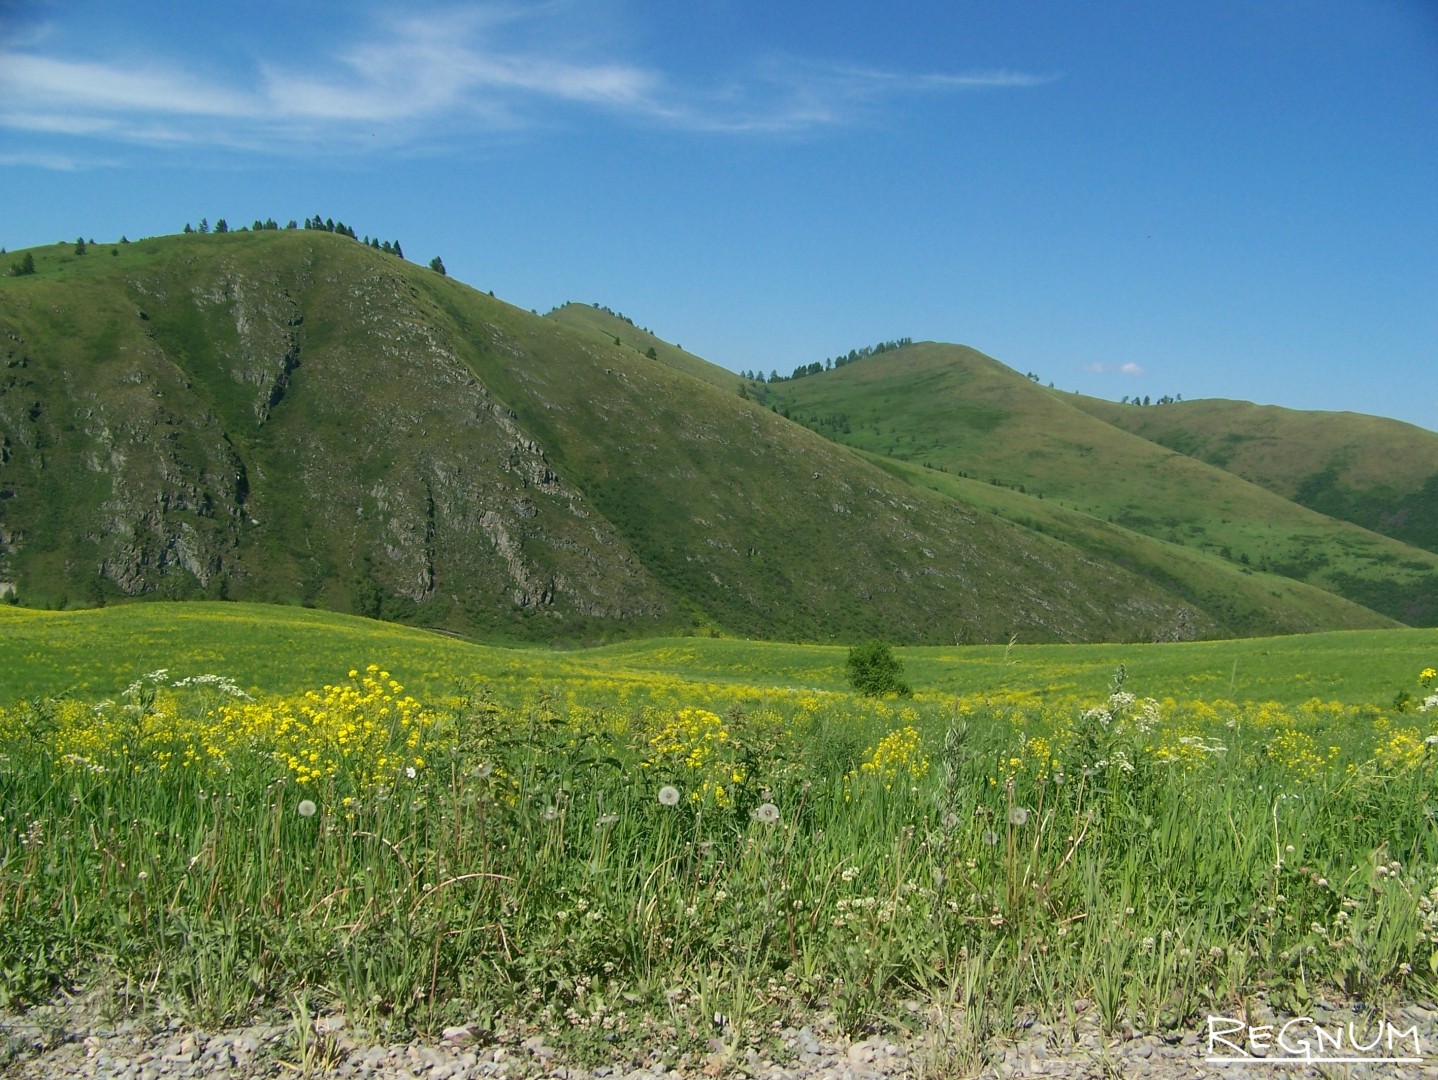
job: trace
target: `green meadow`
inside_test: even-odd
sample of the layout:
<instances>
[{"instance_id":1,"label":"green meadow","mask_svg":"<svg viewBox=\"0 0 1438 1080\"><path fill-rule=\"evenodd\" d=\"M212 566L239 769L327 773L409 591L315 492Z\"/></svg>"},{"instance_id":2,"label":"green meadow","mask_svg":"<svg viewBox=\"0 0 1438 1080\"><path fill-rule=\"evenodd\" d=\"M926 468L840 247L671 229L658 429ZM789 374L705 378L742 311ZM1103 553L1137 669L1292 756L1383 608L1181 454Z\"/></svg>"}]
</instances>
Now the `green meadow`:
<instances>
[{"instance_id":1,"label":"green meadow","mask_svg":"<svg viewBox=\"0 0 1438 1080\"><path fill-rule=\"evenodd\" d=\"M941 1030L945 1068L973 1069L1025 1013L1061 1024L1085 998L1106 1028L1185 1029L1262 991L1282 1010L1326 996L1381 1006L1438 990L1438 843L1433 810L1438 711L1422 711L1433 687L1438 630L1399 630L1163 645L1001 646L896 649L913 697L864 698L848 689L844 648L675 638L572 651L497 646L300 608L191 603L130 605L73 613L0 608L0 1007L21 1008L68 990L105 988L116 1012L157 1013L212 1027L268 1015L294 1018L305 1061L324 1059L306 1018L341 1009L353 1028L382 1038L463 1024L544 1038L583 1061L611 1062L633 1047L666 1046L677 1067L769 1045L775 1031L825 1012L850 1032Z\"/></svg>"},{"instance_id":2,"label":"green meadow","mask_svg":"<svg viewBox=\"0 0 1438 1080\"><path fill-rule=\"evenodd\" d=\"M121 605L81 611L47 611L0 605L0 701L66 693L104 697L115 693L141 673L167 667L178 677L209 672L227 676L246 688L283 694L323 683L373 658L403 672L410 687L426 693L447 693L459 680L483 679L498 691L522 684L583 687L587 679L662 676L698 684L735 684L845 691L844 647L696 637L646 640L588 649L492 646L401 625L302 608L236 603L184 602ZM1199 696L1296 704L1315 697L1351 704L1388 704L1438 652L1438 629L1343 631L1269 638L1175 643L969 646L949 648L913 647L896 649L921 696L1020 690L1042 694L1097 694L1120 662L1143 693L1157 697Z\"/></svg>"}]
</instances>

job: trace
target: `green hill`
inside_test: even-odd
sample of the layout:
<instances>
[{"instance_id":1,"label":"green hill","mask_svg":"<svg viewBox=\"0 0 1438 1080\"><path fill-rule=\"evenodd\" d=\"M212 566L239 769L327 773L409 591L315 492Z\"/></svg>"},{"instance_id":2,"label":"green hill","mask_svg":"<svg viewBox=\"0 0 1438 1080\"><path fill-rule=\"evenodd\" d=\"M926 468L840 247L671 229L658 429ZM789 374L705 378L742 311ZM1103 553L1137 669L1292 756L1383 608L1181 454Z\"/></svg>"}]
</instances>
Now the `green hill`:
<instances>
[{"instance_id":1,"label":"green hill","mask_svg":"<svg viewBox=\"0 0 1438 1080\"><path fill-rule=\"evenodd\" d=\"M742 381L733 373L660 338L646 328L638 327L626 316L594 304L587 305L570 302L547 313L546 318L583 332L598 340L633 349L668 366L700 379L724 391L732 391Z\"/></svg>"},{"instance_id":2,"label":"green hill","mask_svg":"<svg viewBox=\"0 0 1438 1080\"><path fill-rule=\"evenodd\" d=\"M253 600L308 605L504 639L570 641L694 631L839 642L875 635L903 642L1147 639L1182 632L1202 636L1388 625L1388 619L1321 593L1240 588L1240 569L1217 563L1211 591L1096 556L1094 549L1009 522L958 492L932 489L812 432L736 392L737 379L697 377L674 357L559 318L541 319L440 275L334 234L306 230L163 237L75 254L68 245L33 249L37 273L0 281L0 590L32 607L86 606L132 598Z\"/></svg>"},{"instance_id":3,"label":"green hill","mask_svg":"<svg viewBox=\"0 0 1438 1080\"><path fill-rule=\"evenodd\" d=\"M1049 390L975 350L960 346L920 343L814 375L754 387L754 391L797 421L848 446L1008 488L1029 498L997 510L1012 521L1038 514L1032 505L1042 499L1162 541L1214 555L1238 568L1267 570L1323 589L1408 623L1428 625L1438 621L1438 560L1433 553L1304 506L1266 487L1123 429L1094 406L1082 409L1072 395ZM1074 532L1063 527L1055 534L1091 551L1092 530L1086 526ZM1161 413L1168 405L1132 411Z\"/></svg>"},{"instance_id":4,"label":"green hill","mask_svg":"<svg viewBox=\"0 0 1438 1080\"><path fill-rule=\"evenodd\" d=\"M1302 411L1229 400L1199 400L1138 407L1076 396L1074 403L1085 411L1127 431L1226 470L1318 512L1356 524L1429 551L1438 552L1438 433L1394 420L1353 413Z\"/></svg>"}]
</instances>

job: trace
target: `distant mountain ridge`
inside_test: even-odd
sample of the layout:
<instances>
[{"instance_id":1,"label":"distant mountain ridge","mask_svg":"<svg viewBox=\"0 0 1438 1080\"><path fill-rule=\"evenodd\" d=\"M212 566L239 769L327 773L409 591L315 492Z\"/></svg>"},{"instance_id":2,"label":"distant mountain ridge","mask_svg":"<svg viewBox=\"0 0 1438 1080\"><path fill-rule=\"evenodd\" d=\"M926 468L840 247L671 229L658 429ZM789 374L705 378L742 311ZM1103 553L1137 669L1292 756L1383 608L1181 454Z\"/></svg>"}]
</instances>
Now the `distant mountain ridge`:
<instances>
[{"instance_id":1,"label":"distant mountain ridge","mask_svg":"<svg viewBox=\"0 0 1438 1080\"><path fill-rule=\"evenodd\" d=\"M694 632L824 641L881 637L900 642L1118 640L1271 633L1392 625L1391 617L1326 589L1259 570L1060 502L923 467L914 456L834 440L822 423L788 419L807 407L789 392L868 373L868 360L773 388L741 379L600 309L571 304L543 319L396 256L322 229L171 236L74 252L67 244L30 250L36 273L0 279L0 590L32 606L77 606L137 598L210 597L307 604L502 639L589 641L656 633ZM955 432L997 431L1007 405L979 400L954 403ZM901 441L920 432L901 408L876 423ZM949 348L921 343L882 357L884 364ZM1074 416L1136 444L1154 445L1067 406ZM947 444L925 435L928 457Z\"/></svg>"}]
</instances>

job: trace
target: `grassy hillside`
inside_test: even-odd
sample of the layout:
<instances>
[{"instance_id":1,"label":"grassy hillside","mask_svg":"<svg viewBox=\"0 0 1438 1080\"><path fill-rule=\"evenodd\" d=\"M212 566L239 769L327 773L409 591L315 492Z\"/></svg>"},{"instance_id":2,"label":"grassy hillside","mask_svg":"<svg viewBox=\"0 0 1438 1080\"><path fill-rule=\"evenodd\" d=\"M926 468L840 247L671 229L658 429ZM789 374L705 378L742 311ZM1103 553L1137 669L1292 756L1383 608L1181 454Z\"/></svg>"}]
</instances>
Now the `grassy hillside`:
<instances>
[{"instance_id":1,"label":"grassy hillside","mask_svg":"<svg viewBox=\"0 0 1438 1080\"><path fill-rule=\"evenodd\" d=\"M1139 407L1075 396L1069 400L1093 416L1161 445L1214 465L1326 515L1347 520L1429 551L1438 551L1438 433L1394 420L1352 413L1301 411L1229 400L1200 400Z\"/></svg>"},{"instance_id":2,"label":"grassy hillside","mask_svg":"<svg viewBox=\"0 0 1438 1080\"><path fill-rule=\"evenodd\" d=\"M816 375L754 389L790 417L834 439L863 450L1007 488L1031 499L998 511L1013 519L1045 514L1032 503L1041 499L1158 539L1218 556L1238 568L1264 570L1311 584L1408 623L1428 625L1438 621L1438 559L1433 554L1307 508L1268 489L1122 429L1077 406L1070 395L1048 390L976 351L960 346L921 343Z\"/></svg>"},{"instance_id":3,"label":"grassy hillside","mask_svg":"<svg viewBox=\"0 0 1438 1080\"><path fill-rule=\"evenodd\" d=\"M0 580L28 606L83 606L131 598L205 598L295 603L514 640L581 640L691 630L818 641L878 636L909 642L1147 639L1184 619L1198 636L1379 625L1384 621L1354 606L1319 617L1278 602L1239 614L1196 605L1192 588L1174 587L908 482L754 402L612 337L529 314L457 282L329 232L285 231L166 237L75 254L68 246L35 249L36 275L0 279L0 440Z\"/></svg>"},{"instance_id":4,"label":"grassy hillside","mask_svg":"<svg viewBox=\"0 0 1438 1080\"><path fill-rule=\"evenodd\" d=\"M76 257L67 247L38 250L36 276L0 280L0 326L5 333L7 376L0 398L0 433L6 445L3 573L25 603L60 607L136 596L243 598L300 603L502 634L574 633L615 618L664 622L673 604L612 527L548 467L541 449L458 356L434 293L454 290L439 276L335 235L307 231L161 238ZM519 315L503 304L465 289L465 301L492 338L481 347L504 347L503 322Z\"/></svg>"},{"instance_id":5,"label":"grassy hillside","mask_svg":"<svg viewBox=\"0 0 1438 1080\"><path fill-rule=\"evenodd\" d=\"M594 339L628 347L646 356L653 352L653 359L701 380L723 391L732 391L742 381L733 373L654 335L649 329L638 327L626 316L601 307L570 302L547 313L546 318L586 333Z\"/></svg>"},{"instance_id":6,"label":"grassy hillside","mask_svg":"<svg viewBox=\"0 0 1438 1080\"><path fill-rule=\"evenodd\" d=\"M668 694L702 707L716 708L735 687L845 691L844 647L729 639L657 638L578 650L483 645L395 624L293 607L211 602L159 602L55 613L0 605L0 707L23 698L69 693L84 698L115 697L141 674L167 668L171 681L202 674L222 675L264 693L288 694L336 682L352 669L379 662L424 699L444 698L467 684L512 705L548 696L583 704L586 694L610 697L664 682ZM897 652L920 699L942 702L952 695L1035 693L1041 696L1102 698L1118 664L1126 666L1132 688L1147 696L1302 703L1314 697L1351 704L1386 704L1438 655L1438 630L1400 629L1199 642L1074 645L1030 644L899 648Z\"/></svg>"},{"instance_id":7,"label":"grassy hillside","mask_svg":"<svg viewBox=\"0 0 1438 1080\"><path fill-rule=\"evenodd\" d=\"M1159 582L1188 600L1194 610L1213 614L1236 635L1269 633L1262 627L1277 627L1283 632L1308 633L1323 627L1348 625L1355 605L1331 592L1287 577L1239 566L1211 551L1157 538L1073 509L1054 500L1036 498L1015 489L873 454L874 460L914 485L938 491L1029 530L1060 539L1097 561L1126 568L1148 581ZM1182 620L1174 625L1152 627L1151 640L1183 640L1193 629Z\"/></svg>"}]
</instances>

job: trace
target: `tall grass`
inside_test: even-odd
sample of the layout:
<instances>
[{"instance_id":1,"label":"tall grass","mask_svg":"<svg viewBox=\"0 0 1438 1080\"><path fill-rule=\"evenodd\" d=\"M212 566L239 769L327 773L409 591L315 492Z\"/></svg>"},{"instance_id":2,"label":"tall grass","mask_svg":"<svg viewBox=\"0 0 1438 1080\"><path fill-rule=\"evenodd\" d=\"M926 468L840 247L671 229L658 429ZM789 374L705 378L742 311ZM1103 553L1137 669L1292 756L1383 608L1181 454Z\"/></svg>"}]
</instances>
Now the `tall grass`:
<instances>
[{"instance_id":1,"label":"tall grass","mask_svg":"<svg viewBox=\"0 0 1438 1080\"><path fill-rule=\"evenodd\" d=\"M473 691L401 714L402 688L375 670L310 694L248 702L217 681L174 688L167 677L137 680L116 703L37 700L5 710L0 737L0 1006L19 1007L75 985L109 985L115 1003L161 1008L212 1026L275 1010L302 1017L331 1006L378 1035L437 1030L452 1023L539 1033L589 1058L639 1044L698 1054L715 1037L737 1050L823 1011L852 1032L914 1024L912 1002L943 1003L970 1048L1012 1025L1020 1006L1061 1021L1077 998L1089 999L1106 1026L1179 1027L1263 991L1295 1009L1322 993L1376 1002L1434 991L1438 843L1427 804L1435 777L1430 716L1343 707L1228 706L1136 699L1119 679L1082 710L978 698L903 705L782 694L679 708L596 698L583 708L554 697L509 707Z\"/></svg>"}]
</instances>

